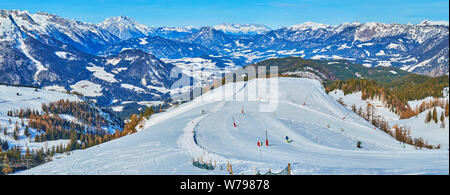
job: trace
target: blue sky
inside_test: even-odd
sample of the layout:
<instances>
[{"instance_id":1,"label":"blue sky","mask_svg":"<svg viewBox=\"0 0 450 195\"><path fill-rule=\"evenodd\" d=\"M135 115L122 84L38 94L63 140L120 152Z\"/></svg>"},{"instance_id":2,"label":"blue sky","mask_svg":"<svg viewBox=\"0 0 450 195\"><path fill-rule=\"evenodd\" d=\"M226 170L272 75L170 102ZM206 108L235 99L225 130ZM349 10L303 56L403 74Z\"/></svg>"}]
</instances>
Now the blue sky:
<instances>
[{"instance_id":1,"label":"blue sky","mask_svg":"<svg viewBox=\"0 0 450 195\"><path fill-rule=\"evenodd\" d=\"M449 21L449 0L334 0L242 0L125 0L38 0L0 0L0 9L13 9L28 10L33 13L37 11L43 11L59 15L63 17L93 23L97 23L108 17L126 15L133 18L140 23L152 26L214 25L225 22L232 23L253 23L264 24L272 28L277 28L302 23L308 21L330 24L339 24L347 21L397 23L418 23L424 20Z\"/></svg>"}]
</instances>

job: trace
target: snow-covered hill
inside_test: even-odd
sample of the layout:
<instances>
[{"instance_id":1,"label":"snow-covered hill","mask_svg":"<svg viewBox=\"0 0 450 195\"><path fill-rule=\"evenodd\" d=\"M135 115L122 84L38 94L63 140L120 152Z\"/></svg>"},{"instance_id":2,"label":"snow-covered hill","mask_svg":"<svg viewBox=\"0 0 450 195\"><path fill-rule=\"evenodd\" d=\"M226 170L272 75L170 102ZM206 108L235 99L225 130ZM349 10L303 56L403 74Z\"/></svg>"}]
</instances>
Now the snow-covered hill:
<instances>
[{"instance_id":1,"label":"snow-covered hill","mask_svg":"<svg viewBox=\"0 0 450 195\"><path fill-rule=\"evenodd\" d=\"M326 93L320 83L315 80L295 78L272 78L270 79L257 79L246 82L229 83L213 90L189 102L152 116L139 132L88 149L75 151L68 156L20 173L18 174L226 174L226 166L228 161L232 166L235 174L254 174L255 169L264 172L270 169L275 172L284 169L290 162L294 174L449 174L449 159L447 150L416 150L410 145L405 146L359 117L350 110L342 106ZM218 164L212 172L192 166L192 160L198 158ZM278 83L278 90L268 92L263 83ZM257 147L257 141L264 141L266 130L268 134L269 146ZM277 108L269 112L260 112L261 106L267 106L272 103ZM293 141L289 144L284 140L287 135ZM356 148L358 140L362 142L362 148ZM232 124L236 121L236 127Z\"/></svg>"},{"instance_id":2,"label":"snow-covered hill","mask_svg":"<svg viewBox=\"0 0 450 195\"><path fill-rule=\"evenodd\" d=\"M329 92L330 96L337 100L341 98L346 105L349 110L353 104L357 109L361 107L364 111L368 104L372 105L376 114L381 116L386 119L391 127L395 125L401 126L405 126L409 127L412 138L421 138L430 144L435 145L440 145L444 149L448 149L449 145L449 128L448 124L449 118L445 117L446 124L445 128L441 128L441 122L435 123L436 122L424 123L427 113L433 109L426 110L418 115L407 119L400 119L400 117L384 105L382 101L378 99L372 99L362 100L361 96L361 92L358 92L345 95L342 90L337 90ZM409 101L409 105L413 108L419 105L424 101L434 100L431 96L422 100ZM438 119L444 110L437 106ZM444 101L448 100L448 96L443 95L445 96L439 99Z\"/></svg>"},{"instance_id":3,"label":"snow-covered hill","mask_svg":"<svg viewBox=\"0 0 450 195\"><path fill-rule=\"evenodd\" d=\"M29 109L42 111L42 104L57 101L63 99L73 101L81 101L81 99L74 95L71 95L54 91L38 89L36 92L34 88L0 85L0 140L7 141L10 147L17 146L21 147L23 152L28 148L31 150L38 150L42 148L50 149L54 146L64 145L71 140L57 140L41 142L34 142L34 137L37 133L37 129L30 128L30 138L27 138L24 134L25 128L19 124L19 129L18 140L15 140L12 136L16 123L21 124L21 119L17 117L12 117L7 115L7 112L11 110L24 109ZM26 125L28 122L28 118L23 121ZM6 136L4 130L6 127ZM8 123L10 119L12 123Z\"/></svg>"},{"instance_id":4,"label":"snow-covered hill","mask_svg":"<svg viewBox=\"0 0 450 195\"><path fill-rule=\"evenodd\" d=\"M16 146L20 147L21 152L25 153L26 149L34 150L38 150L42 148L45 150L49 150L62 144L64 146L71 141L68 139L57 139L49 141L36 142L35 137L44 133L41 129L36 129L29 125L30 119L26 117L20 118L16 116L7 115L8 111L16 111L21 109L25 110L29 109L33 111L43 112L42 105L45 104L53 103L60 100L68 100L72 102L82 102L86 100L71 94L59 92L57 87L41 89L27 87L23 87L0 85L0 140L8 142L10 148ZM110 133L114 133L114 131L121 128L120 123L116 118L105 112L93 104L90 104L90 109L98 111L99 116L108 121L106 126L100 126L100 128ZM84 123L72 114L58 114L59 117L65 121L83 125L87 129L93 126L92 124ZM13 137L16 126L16 122L18 129L17 139ZM25 130L28 125L30 136L26 137ZM97 114L93 112L90 114Z\"/></svg>"}]
</instances>

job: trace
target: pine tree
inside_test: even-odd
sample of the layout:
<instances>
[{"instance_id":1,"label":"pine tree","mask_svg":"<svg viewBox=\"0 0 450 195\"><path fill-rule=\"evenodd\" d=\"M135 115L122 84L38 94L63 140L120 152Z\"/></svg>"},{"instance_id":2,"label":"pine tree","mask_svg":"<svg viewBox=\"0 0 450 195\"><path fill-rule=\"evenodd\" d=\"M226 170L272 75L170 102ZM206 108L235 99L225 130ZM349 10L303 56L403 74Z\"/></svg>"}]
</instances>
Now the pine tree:
<instances>
[{"instance_id":1,"label":"pine tree","mask_svg":"<svg viewBox=\"0 0 450 195\"><path fill-rule=\"evenodd\" d=\"M437 114L436 107L434 107L432 117L434 122L437 123L438 123L438 119L437 116L438 118Z\"/></svg>"},{"instance_id":2,"label":"pine tree","mask_svg":"<svg viewBox=\"0 0 450 195\"><path fill-rule=\"evenodd\" d=\"M29 137L30 135L28 124L25 128L25 129L24 133L26 137Z\"/></svg>"},{"instance_id":3,"label":"pine tree","mask_svg":"<svg viewBox=\"0 0 450 195\"><path fill-rule=\"evenodd\" d=\"M425 121L427 123L429 123L431 121L432 117L431 111L429 111L426 116Z\"/></svg>"},{"instance_id":4,"label":"pine tree","mask_svg":"<svg viewBox=\"0 0 450 195\"><path fill-rule=\"evenodd\" d=\"M18 131L18 126L16 126L14 131L13 134L13 138L16 140L18 140L18 133L19 129Z\"/></svg>"},{"instance_id":5,"label":"pine tree","mask_svg":"<svg viewBox=\"0 0 450 195\"><path fill-rule=\"evenodd\" d=\"M448 117L449 115L449 102L447 101L445 108L445 116Z\"/></svg>"},{"instance_id":6,"label":"pine tree","mask_svg":"<svg viewBox=\"0 0 450 195\"><path fill-rule=\"evenodd\" d=\"M31 156L29 148L26 149L25 157L26 159L30 159L31 157Z\"/></svg>"}]
</instances>

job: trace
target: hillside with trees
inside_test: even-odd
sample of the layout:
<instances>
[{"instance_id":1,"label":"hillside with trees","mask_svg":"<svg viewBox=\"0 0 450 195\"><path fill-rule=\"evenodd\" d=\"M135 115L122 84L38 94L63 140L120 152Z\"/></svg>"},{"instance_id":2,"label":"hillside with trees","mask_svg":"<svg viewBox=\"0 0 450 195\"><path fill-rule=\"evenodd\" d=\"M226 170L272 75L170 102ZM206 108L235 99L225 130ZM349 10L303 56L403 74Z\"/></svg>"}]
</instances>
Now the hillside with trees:
<instances>
[{"instance_id":1,"label":"hillside with trees","mask_svg":"<svg viewBox=\"0 0 450 195\"><path fill-rule=\"evenodd\" d=\"M436 99L426 102L425 100L418 108L412 108L408 103L408 101L423 99L429 97L439 98L443 96L442 92L444 88L449 87L449 76L431 77L421 75L411 74L388 82L386 82L364 79L358 79L338 80L326 86L326 91L329 92L338 89L343 91L345 95L347 94L362 91L362 100L378 98L393 112L397 114L402 118L409 118L418 114L427 109L438 106L444 108L448 107L448 102Z\"/></svg>"},{"instance_id":2,"label":"hillside with trees","mask_svg":"<svg viewBox=\"0 0 450 195\"><path fill-rule=\"evenodd\" d=\"M336 80L342 80L364 78L379 81L389 82L403 77L412 74L397 68L391 67L385 67L381 66L369 68L359 64L344 60L312 60L299 57L286 57L282 58L278 58L268 59L248 66L260 67L264 67L268 68L272 66L278 66L279 75L283 76L298 77L305 77L309 78L313 76L327 85Z\"/></svg>"},{"instance_id":3,"label":"hillside with trees","mask_svg":"<svg viewBox=\"0 0 450 195\"><path fill-rule=\"evenodd\" d=\"M92 102L63 100L42 104L42 111L27 109L10 110L5 114L10 117L17 117L22 121L20 125L16 120L14 131L12 135L7 134L7 128L0 129L5 136L10 136L15 140L19 140L19 127L23 128L25 139L30 139L31 142L40 143L55 140L69 140L66 144L61 144L47 148L35 149L31 150L27 147L12 146L6 141L0 139L1 146L0 151L0 156L1 174L8 174L22 169L36 166L51 161L54 154L69 154L70 151L87 148L110 141L129 134L135 133L137 128L142 128L143 119L149 119L150 116L155 113L155 108L151 107L144 109L138 114L131 114L125 123L121 122L97 107ZM32 129L36 131L33 138L31 132ZM112 133L111 128L116 128Z\"/></svg>"}]
</instances>

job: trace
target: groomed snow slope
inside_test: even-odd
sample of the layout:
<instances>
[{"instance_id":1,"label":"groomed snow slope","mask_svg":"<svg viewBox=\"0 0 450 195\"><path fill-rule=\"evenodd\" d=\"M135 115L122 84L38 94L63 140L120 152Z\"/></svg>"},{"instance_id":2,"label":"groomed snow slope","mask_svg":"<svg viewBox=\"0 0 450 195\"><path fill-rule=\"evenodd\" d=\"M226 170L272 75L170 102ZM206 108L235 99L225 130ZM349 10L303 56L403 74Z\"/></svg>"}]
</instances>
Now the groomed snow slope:
<instances>
[{"instance_id":1,"label":"groomed snow slope","mask_svg":"<svg viewBox=\"0 0 450 195\"><path fill-rule=\"evenodd\" d=\"M278 92L270 91L278 96L278 108L273 112L259 112L260 106L268 104L269 94L265 94L265 90L260 90L258 95L252 92L258 85L276 78L252 80L246 83L240 82L226 85L209 92L192 101L151 117L145 124L144 130L85 150L78 150L65 157L18 174L226 174L226 161L231 163L235 174L253 174L255 169L265 172L270 168L275 172L283 169L291 162L293 174L449 174L449 158L447 150L416 150L411 146L404 146L380 130L375 130L373 126L342 106L325 93L320 83L314 80L294 78L278 78ZM216 161L218 167L212 172L192 166L192 158L201 158L206 161ZM266 129L268 133L270 147L257 147L257 141L265 141ZM224 97L230 99L234 98L238 99L247 94L251 97L245 101L223 101ZM357 141L362 141L362 149L356 147ZM288 136L293 142L288 144L284 137ZM233 116L238 126L233 127ZM240 114L243 107L245 114ZM303 104L307 97L307 103Z\"/></svg>"}]
</instances>

